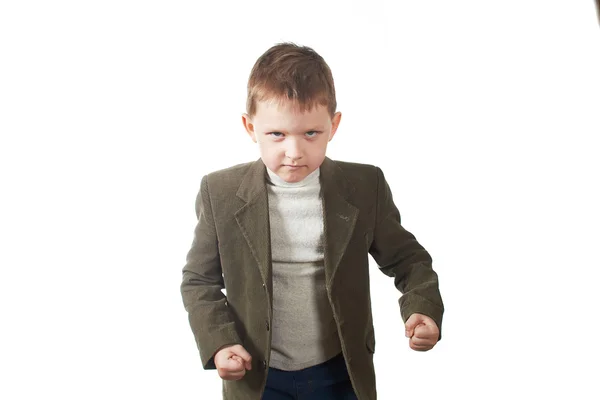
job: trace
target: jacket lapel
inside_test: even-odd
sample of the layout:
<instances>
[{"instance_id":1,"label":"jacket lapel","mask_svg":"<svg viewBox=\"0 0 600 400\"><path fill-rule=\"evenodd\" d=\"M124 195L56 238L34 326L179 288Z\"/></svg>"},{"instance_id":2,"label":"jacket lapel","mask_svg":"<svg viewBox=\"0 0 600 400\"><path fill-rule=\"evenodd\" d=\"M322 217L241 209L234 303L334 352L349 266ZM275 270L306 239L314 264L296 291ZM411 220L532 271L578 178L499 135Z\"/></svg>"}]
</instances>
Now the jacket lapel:
<instances>
[{"instance_id":1,"label":"jacket lapel","mask_svg":"<svg viewBox=\"0 0 600 400\"><path fill-rule=\"evenodd\" d=\"M352 236L358 215L358 209L347 201L355 189L344 175L342 170L327 156L322 164L320 173L321 195L324 218L324 265L326 277L326 284L329 290L341 259ZM264 284L269 284L269 290L272 290L271 281L272 276L271 263L271 244L269 220L268 195L266 187L266 168L262 160L258 159L249 168L236 194L240 198L247 203L234 213L236 220L242 232L259 267Z\"/></svg>"},{"instance_id":2,"label":"jacket lapel","mask_svg":"<svg viewBox=\"0 0 600 400\"><path fill-rule=\"evenodd\" d=\"M359 212L357 208L347 201L355 189L347 179L338 165L330 159L327 156L321 166L320 176L321 184L321 193L324 217L324 236L325 240L324 251L324 264L326 276L326 284L328 289L331 289L332 282L342 257L352 236Z\"/></svg>"},{"instance_id":3,"label":"jacket lapel","mask_svg":"<svg viewBox=\"0 0 600 400\"><path fill-rule=\"evenodd\" d=\"M262 278L265 284L269 283L269 290L272 290L271 281L271 247L268 202L268 194L266 188L266 168L261 159L259 159L251 164L236 194L236 195L247 203L235 212L235 218L242 232L259 267Z\"/></svg>"}]
</instances>

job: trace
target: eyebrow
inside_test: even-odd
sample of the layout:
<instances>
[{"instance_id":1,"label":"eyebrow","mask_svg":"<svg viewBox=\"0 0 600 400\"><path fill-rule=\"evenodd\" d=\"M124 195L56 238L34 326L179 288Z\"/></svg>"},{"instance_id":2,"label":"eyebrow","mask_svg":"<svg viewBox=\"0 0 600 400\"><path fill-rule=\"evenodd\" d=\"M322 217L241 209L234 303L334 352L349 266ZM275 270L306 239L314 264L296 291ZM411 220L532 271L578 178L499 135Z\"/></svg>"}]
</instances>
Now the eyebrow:
<instances>
[{"instance_id":1,"label":"eyebrow","mask_svg":"<svg viewBox=\"0 0 600 400\"><path fill-rule=\"evenodd\" d=\"M289 133L284 130L280 129L266 129L265 132L272 132ZM314 131L317 132L321 132L324 130L321 128L311 128L313 129L308 129L303 132L310 132Z\"/></svg>"}]
</instances>

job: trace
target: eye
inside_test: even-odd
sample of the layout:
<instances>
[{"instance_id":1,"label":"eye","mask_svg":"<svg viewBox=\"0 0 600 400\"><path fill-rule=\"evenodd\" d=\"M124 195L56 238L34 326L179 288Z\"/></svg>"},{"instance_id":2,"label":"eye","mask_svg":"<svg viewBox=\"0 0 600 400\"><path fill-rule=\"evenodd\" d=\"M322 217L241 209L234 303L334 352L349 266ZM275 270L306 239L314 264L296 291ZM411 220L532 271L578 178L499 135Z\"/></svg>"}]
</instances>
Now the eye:
<instances>
[{"instance_id":1,"label":"eye","mask_svg":"<svg viewBox=\"0 0 600 400\"><path fill-rule=\"evenodd\" d=\"M308 137L312 138L317 136L318 132L316 131L310 131L305 134L308 135ZM313 134L311 135L308 134Z\"/></svg>"},{"instance_id":2,"label":"eye","mask_svg":"<svg viewBox=\"0 0 600 400\"><path fill-rule=\"evenodd\" d=\"M271 132L267 134L270 135L271 135L275 137L279 138L283 137L283 134L280 132Z\"/></svg>"}]
</instances>

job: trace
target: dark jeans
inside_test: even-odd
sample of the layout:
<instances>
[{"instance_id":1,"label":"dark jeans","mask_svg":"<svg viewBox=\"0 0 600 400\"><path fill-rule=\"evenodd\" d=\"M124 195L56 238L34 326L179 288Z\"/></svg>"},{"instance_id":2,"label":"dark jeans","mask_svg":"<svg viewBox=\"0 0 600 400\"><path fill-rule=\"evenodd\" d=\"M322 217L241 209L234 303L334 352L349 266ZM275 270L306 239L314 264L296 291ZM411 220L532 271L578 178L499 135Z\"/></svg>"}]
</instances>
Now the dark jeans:
<instances>
[{"instance_id":1,"label":"dark jeans","mask_svg":"<svg viewBox=\"0 0 600 400\"><path fill-rule=\"evenodd\" d=\"M344 358L342 352L339 355L321 364L311 367L296 371L285 371L269 367L266 386L262 399L265 400L357 400L351 384Z\"/></svg>"}]
</instances>

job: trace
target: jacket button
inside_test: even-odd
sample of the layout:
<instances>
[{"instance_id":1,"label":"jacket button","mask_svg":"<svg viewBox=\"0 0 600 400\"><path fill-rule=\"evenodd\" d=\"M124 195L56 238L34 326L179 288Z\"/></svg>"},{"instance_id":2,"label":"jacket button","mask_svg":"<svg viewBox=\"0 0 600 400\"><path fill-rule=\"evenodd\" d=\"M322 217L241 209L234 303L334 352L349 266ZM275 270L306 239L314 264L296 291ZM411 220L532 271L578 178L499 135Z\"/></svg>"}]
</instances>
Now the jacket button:
<instances>
[{"instance_id":1,"label":"jacket button","mask_svg":"<svg viewBox=\"0 0 600 400\"><path fill-rule=\"evenodd\" d=\"M228 306L228 301L225 301L224 305L225 303L225 306Z\"/></svg>"},{"instance_id":2,"label":"jacket button","mask_svg":"<svg viewBox=\"0 0 600 400\"><path fill-rule=\"evenodd\" d=\"M269 325L269 321L267 320L266 322L265 320L266 326L267 331L269 331L270 327Z\"/></svg>"},{"instance_id":3,"label":"jacket button","mask_svg":"<svg viewBox=\"0 0 600 400\"><path fill-rule=\"evenodd\" d=\"M266 370L267 368L267 364L265 360L263 360L262 363L262 368Z\"/></svg>"},{"instance_id":4,"label":"jacket button","mask_svg":"<svg viewBox=\"0 0 600 400\"><path fill-rule=\"evenodd\" d=\"M265 290L266 288L266 286L263 282L262 286Z\"/></svg>"}]
</instances>

